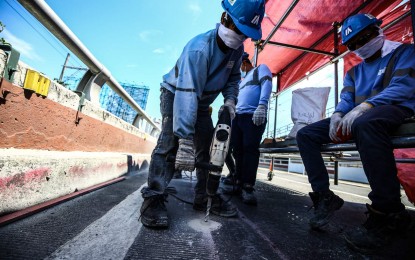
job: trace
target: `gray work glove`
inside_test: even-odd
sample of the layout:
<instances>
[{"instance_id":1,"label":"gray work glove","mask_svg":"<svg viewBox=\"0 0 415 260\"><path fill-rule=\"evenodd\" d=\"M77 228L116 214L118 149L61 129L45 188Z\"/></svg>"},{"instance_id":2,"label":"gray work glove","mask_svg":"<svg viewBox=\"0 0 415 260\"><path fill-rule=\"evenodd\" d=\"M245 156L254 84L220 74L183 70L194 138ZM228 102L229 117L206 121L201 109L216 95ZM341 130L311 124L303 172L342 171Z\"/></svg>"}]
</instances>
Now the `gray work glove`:
<instances>
[{"instance_id":1,"label":"gray work glove","mask_svg":"<svg viewBox=\"0 0 415 260\"><path fill-rule=\"evenodd\" d=\"M331 116L329 132L329 136L332 141L336 143L338 143L342 141L342 139L337 135L338 127L342 119L342 114L340 113L335 113Z\"/></svg>"},{"instance_id":2,"label":"gray work glove","mask_svg":"<svg viewBox=\"0 0 415 260\"><path fill-rule=\"evenodd\" d=\"M187 139L179 139L179 145L178 150L176 156L175 165L175 169L180 170L189 171L193 171L195 168L195 156L193 140Z\"/></svg>"},{"instance_id":3,"label":"gray work glove","mask_svg":"<svg viewBox=\"0 0 415 260\"><path fill-rule=\"evenodd\" d=\"M252 120L254 124L258 126L263 124L265 122L267 114L267 110L265 106L261 104L260 106L259 104L253 115Z\"/></svg>"},{"instance_id":4,"label":"gray work glove","mask_svg":"<svg viewBox=\"0 0 415 260\"><path fill-rule=\"evenodd\" d=\"M218 116L219 118L221 114L224 108L224 107L228 107L229 108L231 120L233 120L235 117L235 110L236 112L235 105L235 101L231 99L227 99L224 103L219 110Z\"/></svg>"},{"instance_id":5,"label":"gray work glove","mask_svg":"<svg viewBox=\"0 0 415 260\"><path fill-rule=\"evenodd\" d=\"M340 123L340 127L342 128L342 135L345 136L351 135L351 129L352 125L356 118L357 118L366 112L373 107L371 104L364 102L354 108L343 117Z\"/></svg>"}]
</instances>

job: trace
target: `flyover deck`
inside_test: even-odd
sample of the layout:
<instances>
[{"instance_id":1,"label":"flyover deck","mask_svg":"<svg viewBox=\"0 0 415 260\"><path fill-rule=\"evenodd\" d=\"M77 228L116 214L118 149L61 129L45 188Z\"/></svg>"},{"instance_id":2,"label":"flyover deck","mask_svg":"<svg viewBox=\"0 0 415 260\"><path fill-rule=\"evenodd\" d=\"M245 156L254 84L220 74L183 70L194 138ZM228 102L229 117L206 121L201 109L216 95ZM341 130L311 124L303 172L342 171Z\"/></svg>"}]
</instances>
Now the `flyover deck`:
<instances>
[{"instance_id":1,"label":"flyover deck","mask_svg":"<svg viewBox=\"0 0 415 260\"><path fill-rule=\"evenodd\" d=\"M342 237L345 232L364 221L365 203L369 202L366 195L369 190L367 185L344 183L333 188L346 202L340 213L335 216L333 222L320 232L310 231L307 222L312 213L309 209L311 203L307 193L310 189L305 176L278 172L272 181L266 181L266 170L260 168L257 185L258 207L243 205L238 197L233 197L231 201L238 206L239 214L237 218L224 219L212 215L208 223L203 222L204 213L192 210L192 206L169 196L167 206L171 219L171 227L166 230L152 230L144 227L137 221L142 200L140 189L146 182L147 173L143 172L130 176L125 180L56 206L22 220L12 223L0 228L0 259L235 259L361 259L365 257L348 249ZM415 229L412 229L408 237L381 251L376 259L405 259L415 256ZM181 179L175 179L170 184L178 189L178 196L185 201L192 201L195 181L185 177ZM415 220L415 214L413 208L408 209Z\"/></svg>"}]
</instances>

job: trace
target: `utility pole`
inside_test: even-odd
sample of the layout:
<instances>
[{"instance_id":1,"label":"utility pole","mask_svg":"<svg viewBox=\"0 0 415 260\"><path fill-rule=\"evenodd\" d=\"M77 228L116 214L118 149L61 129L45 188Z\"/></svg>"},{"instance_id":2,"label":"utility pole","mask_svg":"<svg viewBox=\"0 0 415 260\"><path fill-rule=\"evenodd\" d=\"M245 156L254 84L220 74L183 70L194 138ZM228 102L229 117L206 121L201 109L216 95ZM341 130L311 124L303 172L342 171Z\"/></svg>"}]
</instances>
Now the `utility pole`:
<instances>
[{"instance_id":1,"label":"utility pole","mask_svg":"<svg viewBox=\"0 0 415 260\"><path fill-rule=\"evenodd\" d=\"M65 70L68 69L72 69L76 70L76 72L81 70L85 71L89 70L87 68L77 67L72 66L68 66L67 64L69 60L70 54L68 53L65 60L64 65L63 65L61 73L58 81L61 83L63 83L63 79Z\"/></svg>"},{"instance_id":2,"label":"utility pole","mask_svg":"<svg viewBox=\"0 0 415 260\"><path fill-rule=\"evenodd\" d=\"M59 82L62 82L63 77L66 66L67 68L67 63L69 59L70 55L69 52L66 57L66 59L62 68L62 70L59 78Z\"/></svg>"}]
</instances>

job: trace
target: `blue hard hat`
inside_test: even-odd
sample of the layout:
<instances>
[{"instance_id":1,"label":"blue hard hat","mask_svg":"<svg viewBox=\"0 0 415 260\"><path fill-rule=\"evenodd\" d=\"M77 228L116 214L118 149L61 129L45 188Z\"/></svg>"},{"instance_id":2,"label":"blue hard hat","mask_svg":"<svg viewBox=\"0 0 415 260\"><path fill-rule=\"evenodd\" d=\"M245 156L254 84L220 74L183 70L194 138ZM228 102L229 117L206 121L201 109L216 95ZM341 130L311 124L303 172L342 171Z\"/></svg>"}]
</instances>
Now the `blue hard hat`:
<instances>
[{"instance_id":1,"label":"blue hard hat","mask_svg":"<svg viewBox=\"0 0 415 260\"><path fill-rule=\"evenodd\" d=\"M222 6L226 12L230 15L237 28L246 36L255 40L259 40L262 36L261 23L264 16L265 10L265 0L222 0Z\"/></svg>"},{"instance_id":2,"label":"blue hard hat","mask_svg":"<svg viewBox=\"0 0 415 260\"><path fill-rule=\"evenodd\" d=\"M382 21L382 20L378 19L375 17L369 14L357 14L348 18L343 22L342 29L342 44L346 43L360 32L368 27L372 25L381 25Z\"/></svg>"}]
</instances>

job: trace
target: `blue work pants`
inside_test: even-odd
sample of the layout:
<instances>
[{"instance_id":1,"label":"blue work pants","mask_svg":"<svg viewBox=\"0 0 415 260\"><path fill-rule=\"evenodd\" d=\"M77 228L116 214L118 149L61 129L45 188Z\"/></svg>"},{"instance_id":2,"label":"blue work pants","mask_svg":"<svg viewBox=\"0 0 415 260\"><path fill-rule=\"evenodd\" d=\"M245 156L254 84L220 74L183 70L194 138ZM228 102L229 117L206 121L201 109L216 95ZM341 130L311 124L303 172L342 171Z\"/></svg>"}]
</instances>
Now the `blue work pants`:
<instances>
[{"instance_id":1,"label":"blue work pants","mask_svg":"<svg viewBox=\"0 0 415 260\"><path fill-rule=\"evenodd\" d=\"M372 206L376 209L383 212L395 212L405 209L400 199L400 184L397 177L397 172L392 143L390 139L390 134L400 126L404 122L405 118L411 117L413 113L411 109L395 105L383 105L371 109L356 119L352 126L352 134L362 161L364 171L367 177L372 190L369 194L369 198L372 202ZM321 145L332 142L329 136L330 117L309 125L299 130L296 137L301 156L313 191L318 192L329 190L329 179L327 170L320 152Z\"/></svg>"},{"instance_id":2,"label":"blue work pants","mask_svg":"<svg viewBox=\"0 0 415 260\"><path fill-rule=\"evenodd\" d=\"M265 130L266 122L259 126L255 125L252 120L253 114L237 114L232 123L231 139L236 168L236 178L242 185L244 184L255 185L260 154L259 147L263 134Z\"/></svg>"}]
</instances>

